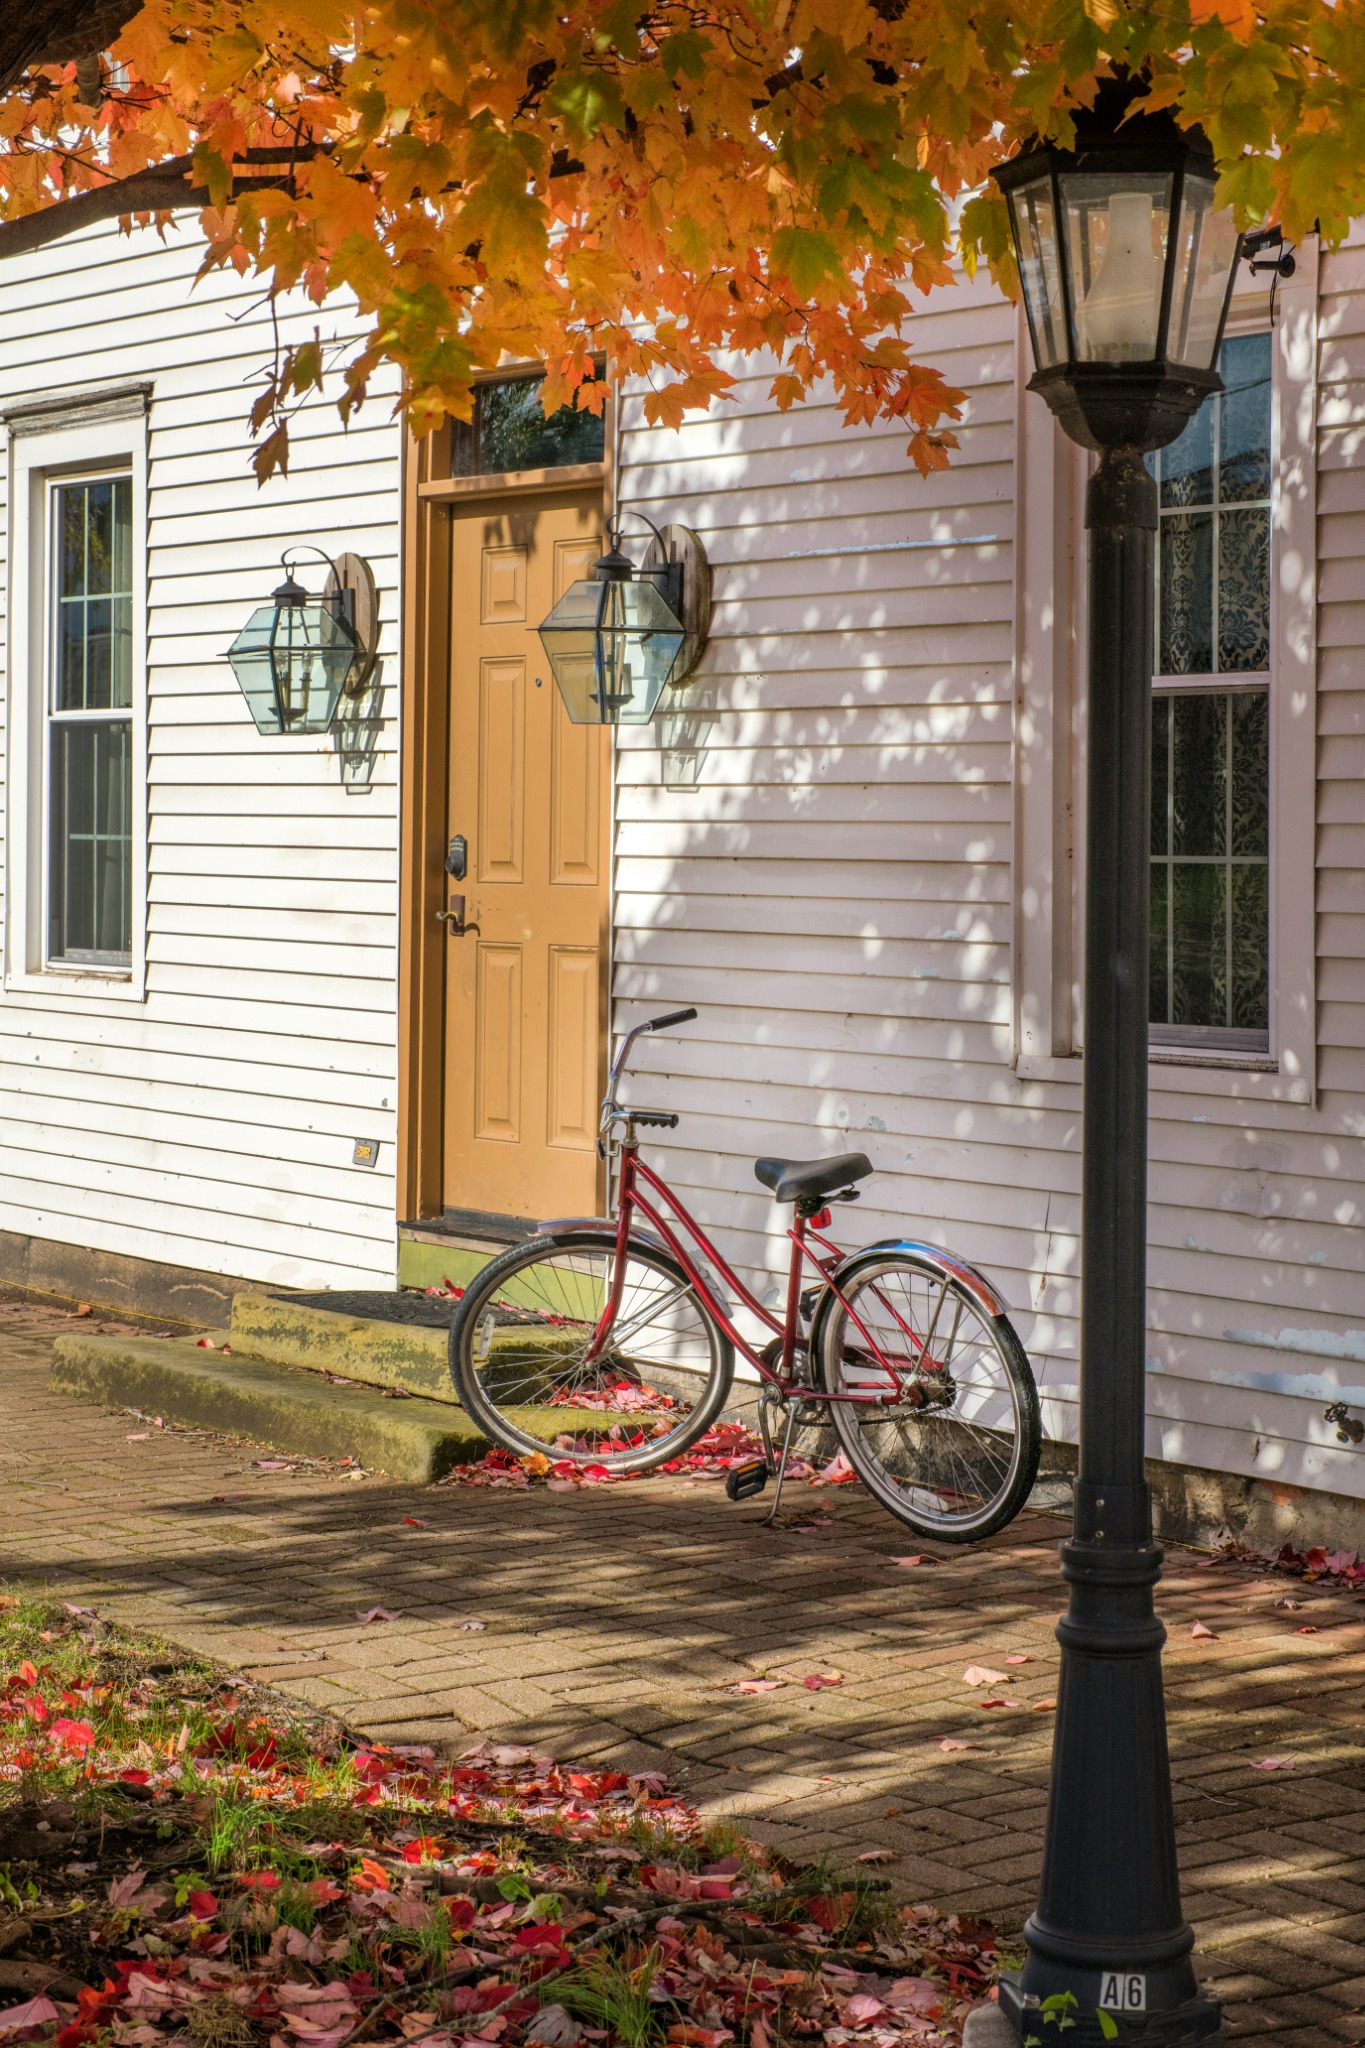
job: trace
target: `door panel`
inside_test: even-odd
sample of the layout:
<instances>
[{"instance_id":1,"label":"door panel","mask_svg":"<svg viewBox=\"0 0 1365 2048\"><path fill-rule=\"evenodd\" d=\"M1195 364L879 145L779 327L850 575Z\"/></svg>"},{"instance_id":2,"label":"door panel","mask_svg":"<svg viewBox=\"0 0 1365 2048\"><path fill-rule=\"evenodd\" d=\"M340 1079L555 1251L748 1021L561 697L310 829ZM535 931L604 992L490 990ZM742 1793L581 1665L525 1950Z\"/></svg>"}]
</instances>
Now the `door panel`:
<instances>
[{"instance_id":1,"label":"door panel","mask_svg":"<svg viewBox=\"0 0 1365 2048\"><path fill-rule=\"evenodd\" d=\"M603 758L600 729L572 723L556 689L551 718L550 881L595 886L599 881L601 829L601 770Z\"/></svg>"},{"instance_id":2,"label":"door panel","mask_svg":"<svg viewBox=\"0 0 1365 2048\"><path fill-rule=\"evenodd\" d=\"M520 623L526 620L526 594L527 550L525 546L502 547L488 546L482 552L481 595L481 622L485 624Z\"/></svg>"},{"instance_id":3,"label":"door panel","mask_svg":"<svg viewBox=\"0 0 1365 2048\"><path fill-rule=\"evenodd\" d=\"M524 881L524 826L526 799L525 698L527 683L525 658L486 658L479 664L478 719L478 825L474 871L481 882L516 884Z\"/></svg>"},{"instance_id":4,"label":"door panel","mask_svg":"<svg viewBox=\"0 0 1365 2048\"><path fill-rule=\"evenodd\" d=\"M595 1142L600 1091L598 1087L598 957L596 949L553 946L550 950L550 1060L547 1137L548 1144L592 1154Z\"/></svg>"},{"instance_id":5,"label":"door panel","mask_svg":"<svg viewBox=\"0 0 1365 2048\"><path fill-rule=\"evenodd\" d=\"M526 1219L598 1208L597 1105L601 1094L605 1038L608 734L569 722L534 629L555 601L601 552L601 493L577 499L560 494L462 506L452 510L452 676L449 832L470 838L467 880L450 885L466 893L465 920L480 930L447 940L445 1207Z\"/></svg>"},{"instance_id":6,"label":"door panel","mask_svg":"<svg viewBox=\"0 0 1365 2048\"><path fill-rule=\"evenodd\" d=\"M476 990L477 1012L474 1036L475 1137L504 1144L521 1141L521 1091L522 947L479 942L476 955Z\"/></svg>"}]
</instances>

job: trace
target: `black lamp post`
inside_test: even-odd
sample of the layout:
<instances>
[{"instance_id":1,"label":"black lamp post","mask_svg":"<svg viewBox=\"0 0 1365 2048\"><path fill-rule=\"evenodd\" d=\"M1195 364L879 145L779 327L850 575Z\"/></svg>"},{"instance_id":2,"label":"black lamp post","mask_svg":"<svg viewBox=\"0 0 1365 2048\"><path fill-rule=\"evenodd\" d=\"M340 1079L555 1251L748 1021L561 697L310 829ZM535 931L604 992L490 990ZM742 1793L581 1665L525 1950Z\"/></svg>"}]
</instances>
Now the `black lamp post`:
<instances>
[{"instance_id":1,"label":"black lamp post","mask_svg":"<svg viewBox=\"0 0 1365 2048\"><path fill-rule=\"evenodd\" d=\"M1080 1438L1073 1535L1061 1548L1070 1606L1057 1631L1063 1648L1040 1901L1025 1930L1029 1954L1019 1979L1002 1987L1000 2008L1023 2037L1051 2038L1045 2000L1070 1993L1076 2048L1107 2037L1166 2046L1220 2036L1220 2007L1198 1989L1179 1889L1161 1674L1163 1631L1152 1602L1160 1565L1144 1472L1145 1316L1151 701L1157 491L1143 456L1173 440L1207 396L1221 389L1216 363L1240 242L1230 215L1214 206L1215 167L1206 140L1165 114L1125 116L1143 91L1136 80L1111 79L1077 121L1075 150L1032 146L993 173L1008 200L1037 372L1029 387L1043 395L1070 437L1100 455L1088 487L1086 522L1090 538Z\"/></svg>"}]
</instances>

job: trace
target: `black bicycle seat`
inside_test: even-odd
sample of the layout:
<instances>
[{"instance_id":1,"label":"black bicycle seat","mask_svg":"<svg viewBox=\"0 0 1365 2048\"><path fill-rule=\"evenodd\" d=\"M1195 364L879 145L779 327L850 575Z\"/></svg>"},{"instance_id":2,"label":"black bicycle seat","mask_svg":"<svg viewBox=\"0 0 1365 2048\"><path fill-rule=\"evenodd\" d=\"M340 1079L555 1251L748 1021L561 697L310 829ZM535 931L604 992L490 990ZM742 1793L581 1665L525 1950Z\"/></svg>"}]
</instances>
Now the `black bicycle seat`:
<instances>
[{"instance_id":1,"label":"black bicycle seat","mask_svg":"<svg viewBox=\"0 0 1365 2048\"><path fill-rule=\"evenodd\" d=\"M755 1177L782 1202L810 1199L842 1189L872 1174L875 1170L865 1154L858 1152L830 1158L811 1160L793 1160L762 1157L755 1162Z\"/></svg>"}]
</instances>

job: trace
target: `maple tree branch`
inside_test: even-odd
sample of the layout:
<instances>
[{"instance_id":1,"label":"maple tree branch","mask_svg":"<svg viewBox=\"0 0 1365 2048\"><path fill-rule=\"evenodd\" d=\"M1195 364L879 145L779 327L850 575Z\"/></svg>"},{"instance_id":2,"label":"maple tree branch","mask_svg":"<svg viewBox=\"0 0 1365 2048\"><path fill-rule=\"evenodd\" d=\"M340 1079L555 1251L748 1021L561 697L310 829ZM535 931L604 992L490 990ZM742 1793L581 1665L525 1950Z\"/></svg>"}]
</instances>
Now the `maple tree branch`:
<instances>
[{"instance_id":1,"label":"maple tree branch","mask_svg":"<svg viewBox=\"0 0 1365 2048\"><path fill-rule=\"evenodd\" d=\"M0 223L0 257L29 253L87 225L128 214L203 208L211 203L211 195L205 185L188 182L194 161L187 155L169 159L145 170L51 204L32 213ZM234 178L232 200L254 191L292 189L292 173L287 167L276 174L256 175L257 167L288 166L327 153L325 144L251 148L238 161L253 174Z\"/></svg>"},{"instance_id":2,"label":"maple tree branch","mask_svg":"<svg viewBox=\"0 0 1365 2048\"><path fill-rule=\"evenodd\" d=\"M207 189L186 182L191 160L185 156L54 203L29 214L0 223L0 257L29 253L80 228L124 214L165 211L208 204Z\"/></svg>"},{"instance_id":3,"label":"maple tree branch","mask_svg":"<svg viewBox=\"0 0 1365 2048\"><path fill-rule=\"evenodd\" d=\"M112 43L119 32L138 11L143 0L25 0L0 15L0 97L5 96L31 66L68 62L96 55Z\"/></svg>"}]
</instances>

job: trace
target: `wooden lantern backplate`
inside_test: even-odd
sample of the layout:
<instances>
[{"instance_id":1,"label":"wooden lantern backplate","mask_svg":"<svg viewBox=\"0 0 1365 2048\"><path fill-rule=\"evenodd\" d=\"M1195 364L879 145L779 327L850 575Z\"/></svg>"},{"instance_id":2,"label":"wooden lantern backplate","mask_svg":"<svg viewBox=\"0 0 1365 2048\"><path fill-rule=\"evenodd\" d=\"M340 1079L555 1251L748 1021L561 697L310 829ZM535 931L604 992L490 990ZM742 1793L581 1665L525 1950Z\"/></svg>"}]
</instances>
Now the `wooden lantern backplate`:
<instances>
[{"instance_id":1,"label":"wooden lantern backplate","mask_svg":"<svg viewBox=\"0 0 1365 2048\"><path fill-rule=\"evenodd\" d=\"M707 642L712 612L712 580L710 566L701 540L691 529L673 523L662 530L662 549L658 539L651 539L642 564L645 569L667 562L681 562L683 569L682 621L687 637L679 660L670 678L669 688L675 688L685 681L695 669Z\"/></svg>"},{"instance_id":2,"label":"wooden lantern backplate","mask_svg":"<svg viewBox=\"0 0 1365 2048\"><path fill-rule=\"evenodd\" d=\"M377 646L379 631L379 610L377 589L373 573L366 559L352 553L343 553L336 560L326 584L326 595L333 595L338 588L354 591L354 627L366 655L358 672L346 683L345 695L352 697L363 695L368 686L377 660Z\"/></svg>"}]
</instances>

